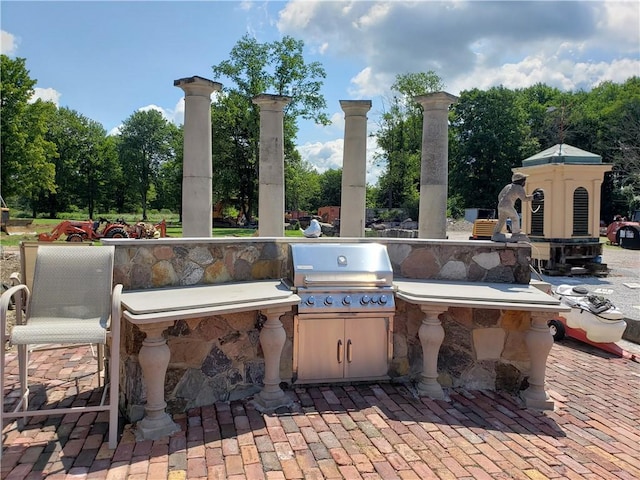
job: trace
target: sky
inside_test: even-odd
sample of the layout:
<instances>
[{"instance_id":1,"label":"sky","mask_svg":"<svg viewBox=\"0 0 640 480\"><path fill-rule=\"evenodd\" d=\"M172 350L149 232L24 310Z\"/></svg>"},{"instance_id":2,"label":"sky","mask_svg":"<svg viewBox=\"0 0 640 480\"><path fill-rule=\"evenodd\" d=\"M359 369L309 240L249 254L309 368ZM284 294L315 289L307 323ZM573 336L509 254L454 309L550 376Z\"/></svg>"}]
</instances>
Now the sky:
<instances>
[{"instance_id":1,"label":"sky","mask_svg":"<svg viewBox=\"0 0 640 480\"><path fill-rule=\"evenodd\" d=\"M327 75L322 92L333 124L323 128L310 121L300 120L297 144L303 159L309 161L319 172L342 167L344 127L344 116L339 100L372 100L372 107L368 114L367 181L374 185L382 169L374 160L379 115L385 110L397 74L433 71L444 81L445 91L454 95L475 88L484 90L501 85L509 89L524 88L540 82L564 91L589 90L603 81L623 82L632 76L640 76L640 2L636 0L614 1L398 1L182 1L0 1L0 52L12 58L25 58L30 77L37 80L34 97L49 100L101 123L107 132L114 133L125 120L138 110L157 109L170 121L182 125L184 114L184 92L173 85L174 80L197 75L222 83L224 89L226 78L213 78L212 67L229 58L230 49L247 33L263 44L289 35L305 43L304 61L322 63Z\"/></svg>"}]
</instances>

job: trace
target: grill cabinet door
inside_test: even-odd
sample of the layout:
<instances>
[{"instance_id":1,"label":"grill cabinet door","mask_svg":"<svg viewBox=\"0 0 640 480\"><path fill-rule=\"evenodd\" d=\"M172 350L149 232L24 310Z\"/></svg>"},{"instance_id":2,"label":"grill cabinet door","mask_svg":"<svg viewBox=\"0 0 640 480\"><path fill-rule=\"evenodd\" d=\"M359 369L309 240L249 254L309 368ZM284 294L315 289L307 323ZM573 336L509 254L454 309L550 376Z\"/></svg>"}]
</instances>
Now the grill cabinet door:
<instances>
[{"instance_id":1,"label":"grill cabinet door","mask_svg":"<svg viewBox=\"0 0 640 480\"><path fill-rule=\"evenodd\" d=\"M360 379L386 376L388 372L388 351L389 317L357 317L345 320L345 352L344 373L346 379Z\"/></svg>"},{"instance_id":2,"label":"grill cabinet door","mask_svg":"<svg viewBox=\"0 0 640 480\"><path fill-rule=\"evenodd\" d=\"M345 348L344 341L344 318L311 318L309 319L300 319L298 329L298 382L310 381L333 380L342 379L344 374Z\"/></svg>"}]
</instances>

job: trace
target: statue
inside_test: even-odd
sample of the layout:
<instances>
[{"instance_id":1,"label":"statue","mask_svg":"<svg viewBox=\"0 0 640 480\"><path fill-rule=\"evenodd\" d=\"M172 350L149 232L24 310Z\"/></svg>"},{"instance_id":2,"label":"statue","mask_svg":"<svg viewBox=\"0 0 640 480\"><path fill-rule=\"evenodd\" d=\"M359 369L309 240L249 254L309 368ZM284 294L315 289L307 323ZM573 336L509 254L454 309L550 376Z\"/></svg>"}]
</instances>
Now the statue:
<instances>
[{"instance_id":1,"label":"statue","mask_svg":"<svg viewBox=\"0 0 640 480\"><path fill-rule=\"evenodd\" d=\"M321 236L322 232L321 227L317 219L312 219L308 228L304 230L300 229L305 237L310 238L317 238Z\"/></svg>"},{"instance_id":2,"label":"statue","mask_svg":"<svg viewBox=\"0 0 640 480\"><path fill-rule=\"evenodd\" d=\"M498 196L498 222L494 229L492 236L492 241L504 242L511 241L509 242L527 241L529 240L526 234L521 233L521 222L520 217L515 209L515 204L516 200L520 199L522 203L540 199L537 192L532 195L527 195L524 188L527 175L520 173L514 173L512 176L512 181L502 189ZM511 220L511 230L512 234L509 239L501 232L507 222L507 218Z\"/></svg>"}]
</instances>

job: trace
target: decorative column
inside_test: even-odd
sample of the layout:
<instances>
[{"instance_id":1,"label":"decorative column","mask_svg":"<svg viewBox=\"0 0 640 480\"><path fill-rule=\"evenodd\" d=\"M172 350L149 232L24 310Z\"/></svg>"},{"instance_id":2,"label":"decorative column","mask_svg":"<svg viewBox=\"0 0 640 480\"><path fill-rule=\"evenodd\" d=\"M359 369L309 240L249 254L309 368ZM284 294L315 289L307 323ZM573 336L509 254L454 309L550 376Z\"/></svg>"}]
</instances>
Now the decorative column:
<instances>
[{"instance_id":1,"label":"decorative column","mask_svg":"<svg viewBox=\"0 0 640 480\"><path fill-rule=\"evenodd\" d=\"M290 102L291 97L266 94L262 94L253 98L253 103L260 107L259 173L259 196L258 215L259 225L258 232L260 237L284 237L284 179L283 108Z\"/></svg>"},{"instance_id":2,"label":"decorative column","mask_svg":"<svg viewBox=\"0 0 640 480\"><path fill-rule=\"evenodd\" d=\"M341 100L340 104L345 114L345 125L342 182L340 220L340 237L365 237L366 186L366 167L367 113L370 109L372 104L371 100L359 100L353 101Z\"/></svg>"},{"instance_id":3,"label":"decorative column","mask_svg":"<svg viewBox=\"0 0 640 480\"><path fill-rule=\"evenodd\" d=\"M163 331L174 324L173 320L148 324L136 324L147 336L143 341L138 357L147 394L147 401L145 407L145 416L138 423L136 429L136 439L141 440L156 440L162 437L178 432L180 428L165 411L166 405L164 397L164 386L166 373L170 358L170 350L163 335Z\"/></svg>"},{"instance_id":4,"label":"decorative column","mask_svg":"<svg viewBox=\"0 0 640 480\"><path fill-rule=\"evenodd\" d=\"M418 96L413 99L423 106L423 122L419 214L419 238L446 239L446 221L448 174L448 106L458 101L458 97L445 92L438 92L431 94Z\"/></svg>"},{"instance_id":5,"label":"decorative column","mask_svg":"<svg viewBox=\"0 0 640 480\"><path fill-rule=\"evenodd\" d=\"M211 95L214 91L218 91L222 88L222 84L197 76L174 80L174 85L182 89L185 93L184 136L182 208L182 219L183 237L212 237L212 146L211 123Z\"/></svg>"},{"instance_id":6,"label":"decorative column","mask_svg":"<svg viewBox=\"0 0 640 480\"><path fill-rule=\"evenodd\" d=\"M273 410L280 407L292 405L292 400L288 397L280 387L281 380L280 375L280 365L281 357L286 338L286 333L280 319L282 315L290 311L292 307L288 306L279 308L269 309L262 312L266 315L267 319L263 326L259 337L264 356L265 369L264 380L263 379L264 386L260 393L255 396L253 402L259 411Z\"/></svg>"},{"instance_id":7,"label":"decorative column","mask_svg":"<svg viewBox=\"0 0 640 480\"><path fill-rule=\"evenodd\" d=\"M553 338L547 325L549 317L549 313L540 313L532 312L531 317L531 324L530 328L526 334L525 341L530 358L530 374L528 379L529 387L520 394L525 402L526 407L547 410L553 410L554 403L545 391L545 375L547 359L553 345Z\"/></svg>"},{"instance_id":8,"label":"decorative column","mask_svg":"<svg viewBox=\"0 0 640 480\"><path fill-rule=\"evenodd\" d=\"M440 320L439 315L447 310L447 308L435 306L434 307L421 305L420 307L425 316L418 331L418 335L421 342L423 353L423 368L422 377L417 386L419 395L425 395L438 400L443 400L445 397L441 386L438 382L438 373L437 368L439 351L444 339L445 334Z\"/></svg>"}]
</instances>

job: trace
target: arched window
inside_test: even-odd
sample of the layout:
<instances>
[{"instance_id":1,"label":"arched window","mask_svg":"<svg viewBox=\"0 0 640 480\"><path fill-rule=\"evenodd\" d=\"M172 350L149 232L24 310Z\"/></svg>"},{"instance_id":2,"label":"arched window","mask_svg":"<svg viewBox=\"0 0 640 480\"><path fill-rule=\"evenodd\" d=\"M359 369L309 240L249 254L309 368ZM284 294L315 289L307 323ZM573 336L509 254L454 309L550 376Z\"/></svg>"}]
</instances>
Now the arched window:
<instances>
[{"instance_id":1,"label":"arched window","mask_svg":"<svg viewBox=\"0 0 640 480\"><path fill-rule=\"evenodd\" d=\"M589 195L586 189L582 187L578 187L574 192L573 197L573 236L584 236L589 235L589 227L588 223L589 217Z\"/></svg>"},{"instance_id":2,"label":"arched window","mask_svg":"<svg viewBox=\"0 0 640 480\"><path fill-rule=\"evenodd\" d=\"M533 192L538 197L532 201L531 208L532 209L531 222L531 230L530 235L535 236L544 236L544 193L542 189L537 189Z\"/></svg>"}]
</instances>

